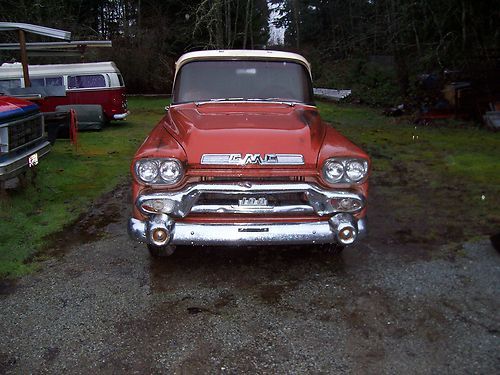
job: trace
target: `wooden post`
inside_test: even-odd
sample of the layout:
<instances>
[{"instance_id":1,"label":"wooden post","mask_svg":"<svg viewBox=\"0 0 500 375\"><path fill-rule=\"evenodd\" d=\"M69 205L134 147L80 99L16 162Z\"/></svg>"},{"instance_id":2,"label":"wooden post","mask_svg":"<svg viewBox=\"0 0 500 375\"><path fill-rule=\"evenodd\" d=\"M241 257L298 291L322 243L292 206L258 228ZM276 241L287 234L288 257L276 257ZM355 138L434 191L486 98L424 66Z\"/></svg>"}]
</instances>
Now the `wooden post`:
<instances>
[{"instance_id":1,"label":"wooden post","mask_svg":"<svg viewBox=\"0 0 500 375\"><path fill-rule=\"evenodd\" d=\"M23 74L25 87L31 87L31 84L29 76L28 64L28 60L26 48L26 41L25 34L24 30L19 30L20 54L21 52L21 61L23 69Z\"/></svg>"}]
</instances>

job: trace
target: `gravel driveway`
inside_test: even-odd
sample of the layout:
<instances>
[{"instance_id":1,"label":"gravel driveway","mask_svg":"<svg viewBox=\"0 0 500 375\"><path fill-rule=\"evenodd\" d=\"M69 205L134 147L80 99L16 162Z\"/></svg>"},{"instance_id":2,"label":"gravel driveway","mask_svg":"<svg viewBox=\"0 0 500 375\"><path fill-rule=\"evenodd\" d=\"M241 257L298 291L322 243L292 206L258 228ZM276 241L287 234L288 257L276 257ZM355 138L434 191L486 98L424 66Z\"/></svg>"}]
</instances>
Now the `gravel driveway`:
<instances>
[{"instance_id":1,"label":"gravel driveway","mask_svg":"<svg viewBox=\"0 0 500 375\"><path fill-rule=\"evenodd\" d=\"M500 290L500 256L485 238L459 245L449 243L440 246L399 240L393 234L399 231L385 220L382 203L374 192L370 220L371 233L365 241L336 258L319 248L179 248L174 256L160 261L152 261L144 247L129 240L126 234L128 196L126 184L105 197L76 225L54 241L53 258L42 263L41 271L14 282L0 283L0 373L291 373L490 374L500 372Z\"/></svg>"}]
</instances>

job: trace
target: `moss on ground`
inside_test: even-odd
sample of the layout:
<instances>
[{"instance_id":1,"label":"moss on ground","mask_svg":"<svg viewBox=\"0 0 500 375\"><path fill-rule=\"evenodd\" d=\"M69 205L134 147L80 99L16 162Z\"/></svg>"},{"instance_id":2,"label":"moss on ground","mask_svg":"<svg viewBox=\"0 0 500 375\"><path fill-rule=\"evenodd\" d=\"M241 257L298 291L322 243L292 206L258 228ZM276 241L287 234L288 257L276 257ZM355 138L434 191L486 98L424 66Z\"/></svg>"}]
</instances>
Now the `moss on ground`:
<instances>
[{"instance_id":1,"label":"moss on ground","mask_svg":"<svg viewBox=\"0 0 500 375\"><path fill-rule=\"evenodd\" d=\"M491 132L472 123L462 123L454 121L442 121L424 126L417 126L408 118L390 118L383 116L377 110L359 106L327 103L321 102L319 106L323 118L364 149L371 155L373 163L372 185L378 197L384 200L384 210L395 217L402 228L413 229L413 233L424 233L424 236L442 241L468 239L490 234L500 229L500 134Z\"/></svg>"}]
</instances>

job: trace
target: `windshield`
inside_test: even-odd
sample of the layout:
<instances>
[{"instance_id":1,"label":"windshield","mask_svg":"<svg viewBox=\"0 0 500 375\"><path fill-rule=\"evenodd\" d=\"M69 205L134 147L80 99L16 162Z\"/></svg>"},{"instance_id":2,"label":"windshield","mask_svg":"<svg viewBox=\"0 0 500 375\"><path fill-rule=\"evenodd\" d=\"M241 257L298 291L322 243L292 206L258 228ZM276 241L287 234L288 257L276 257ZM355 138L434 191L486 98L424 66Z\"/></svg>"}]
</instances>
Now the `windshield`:
<instances>
[{"instance_id":1,"label":"windshield","mask_svg":"<svg viewBox=\"0 0 500 375\"><path fill-rule=\"evenodd\" d=\"M173 96L173 103L227 100L265 100L288 101L308 103L312 103L312 90L308 72L301 64L287 61L255 61L225 60L223 61L197 61L188 63L182 66L176 77Z\"/></svg>"}]
</instances>

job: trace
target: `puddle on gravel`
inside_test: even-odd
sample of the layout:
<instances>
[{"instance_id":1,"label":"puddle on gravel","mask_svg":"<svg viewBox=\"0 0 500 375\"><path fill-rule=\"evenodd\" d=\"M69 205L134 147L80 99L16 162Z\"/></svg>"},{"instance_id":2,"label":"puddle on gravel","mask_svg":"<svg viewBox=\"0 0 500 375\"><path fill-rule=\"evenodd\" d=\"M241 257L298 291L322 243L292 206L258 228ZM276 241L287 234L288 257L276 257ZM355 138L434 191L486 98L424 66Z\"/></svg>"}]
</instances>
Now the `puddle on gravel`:
<instances>
[{"instance_id":1,"label":"puddle on gravel","mask_svg":"<svg viewBox=\"0 0 500 375\"><path fill-rule=\"evenodd\" d=\"M206 312L210 312L210 310L206 308L198 307L189 307L186 309L188 313L192 315L201 313Z\"/></svg>"}]
</instances>

